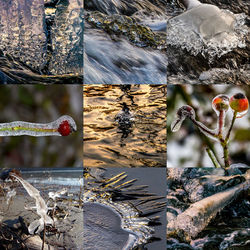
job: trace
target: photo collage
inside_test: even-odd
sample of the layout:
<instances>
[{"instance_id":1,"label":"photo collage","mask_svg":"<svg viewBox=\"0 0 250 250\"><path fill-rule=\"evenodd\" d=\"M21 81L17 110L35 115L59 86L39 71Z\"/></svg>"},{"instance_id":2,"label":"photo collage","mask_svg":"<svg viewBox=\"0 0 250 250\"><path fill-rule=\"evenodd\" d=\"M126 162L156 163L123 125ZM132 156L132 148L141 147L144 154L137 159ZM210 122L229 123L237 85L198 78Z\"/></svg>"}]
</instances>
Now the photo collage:
<instances>
[{"instance_id":1,"label":"photo collage","mask_svg":"<svg viewBox=\"0 0 250 250\"><path fill-rule=\"evenodd\" d=\"M0 250L229 250L245 250L250 249L250 71L250 25L249 2L241 0L16 0L0 0L0 215Z\"/></svg>"}]
</instances>

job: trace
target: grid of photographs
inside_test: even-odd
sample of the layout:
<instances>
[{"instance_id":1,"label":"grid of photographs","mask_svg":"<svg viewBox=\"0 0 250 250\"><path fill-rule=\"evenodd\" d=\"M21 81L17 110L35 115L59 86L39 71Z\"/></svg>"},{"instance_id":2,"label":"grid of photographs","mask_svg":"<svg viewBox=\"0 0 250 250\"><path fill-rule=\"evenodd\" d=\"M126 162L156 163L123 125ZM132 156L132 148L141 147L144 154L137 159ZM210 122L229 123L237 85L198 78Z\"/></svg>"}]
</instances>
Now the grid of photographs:
<instances>
[{"instance_id":1,"label":"grid of photographs","mask_svg":"<svg viewBox=\"0 0 250 250\"><path fill-rule=\"evenodd\" d=\"M0 249L27 250L147 250L212 250L250 250L250 114L249 110L250 92L250 49L249 2L241 0L7 0L0 0L0 214Z\"/></svg>"}]
</instances>

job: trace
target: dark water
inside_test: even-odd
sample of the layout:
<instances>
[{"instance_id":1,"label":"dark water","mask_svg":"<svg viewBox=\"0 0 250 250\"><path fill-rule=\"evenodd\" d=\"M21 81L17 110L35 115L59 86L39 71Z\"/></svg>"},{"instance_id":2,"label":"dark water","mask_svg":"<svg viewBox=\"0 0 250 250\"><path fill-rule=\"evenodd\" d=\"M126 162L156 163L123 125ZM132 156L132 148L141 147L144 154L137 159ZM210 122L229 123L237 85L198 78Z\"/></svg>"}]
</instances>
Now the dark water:
<instances>
[{"instance_id":1,"label":"dark water","mask_svg":"<svg viewBox=\"0 0 250 250\"><path fill-rule=\"evenodd\" d=\"M165 86L157 85L132 85L130 89L121 89L119 85L84 86L84 167L165 167L166 161L166 99ZM124 125L115 120L116 116L122 109L125 102L133 116L133 120Z\"/></svg>"},{"instance_id":2,"label":"dark water","mask_svg":"<svg viewBox=\"0 0 250 250\"><path fill-rule=\"evenodd\" d=\"M95 249L108 249L113 250L118 249L125 246L129 238L129 233L121 228L121 220L118 214L106 207L100 204L84 203L84 249L88 250ZM102 228L102 232L100 235L100 228Z\"/></svg>"},{"instance_id":3,"label":"dark water","mask_svg":"<svg viewBox=\"0 0 250 250\"><path fill-rule=\"evenodd\" d=\"M86 249L91 249L91 246L94 246L95 242L99 249L122 249L122 247L126 245L128 238L128 232L131 234L140 234L140 228L138 232L129 231L132 226L124 224L129 229L127 231L121 228L121 220L118 214L108 207L97 203L85 203L87 204L84 215L84 225L87 224L86 233L88 236L86 240ZM165 178L166 172L165 168L158 169L146 168L129 169L127 168L107 168L104 172L104 178L110 178L124 171L127 177L124 181L128 181L132 179L136 179L131 188L136 186L147 185L147 191L143 192L145 197L144 201L146 205L147 194L155 194L160 197L166 197L166 183ZM152 234L152 239L144 247L150 250L157 249L161 250L166 249L165 241L166 235L166 213L164 208L155 213L142 215L150 219L158 215L159 220L157 225L151 225L151 227L154 231ZM129 202L129 195L127 199L122 195L125 190L122 190L119 199L119 194L115 199L113 204L119 208L118 204ZM135 200L131 199L131 204L136 204L136 194L134 197ZM144 213L143 208L138 207L139 211L141 209L142 214ZM125 211L120 211L122 217L124 212ZM93 213L93 211L100 211L97 213ZM141 203L139 199L137 203ZM86 183L89 180L85 179ZM138 195L140 192L138 189ZM161 200L164 201L164 198Z\"/></svg>"}]
</instances>

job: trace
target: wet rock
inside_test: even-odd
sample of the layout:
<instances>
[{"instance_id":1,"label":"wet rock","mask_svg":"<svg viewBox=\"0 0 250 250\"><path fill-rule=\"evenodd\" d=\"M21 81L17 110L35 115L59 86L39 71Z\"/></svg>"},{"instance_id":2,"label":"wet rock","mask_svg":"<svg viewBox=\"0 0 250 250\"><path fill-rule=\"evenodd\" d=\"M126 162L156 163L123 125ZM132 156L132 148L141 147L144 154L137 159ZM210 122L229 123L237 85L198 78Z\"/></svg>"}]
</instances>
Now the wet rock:
<instances>
[{"instance_id":1,"label":"wet rock","mask_svg":"<svg viewBox=\"0 0 250 250\"><path fill-rule=\"evenodd\" d=\"M104 1L100 0L86 0L84 3L86 9L89 10L97 10L101 11L101 12L109 15L112 14L122 14L130 16L131 15L138 11L142 11L146 9L146 10L159 12L160 13L164 11L164 8L167 1L161 0L146 0L140 1L142 0L108 0Z\"/></svg>"},{"instance_id":2,"label":"wet rock","mask_svg":"<svg viewBox=\"0 0 250 250\"><path fill-rule=\"evenodd\" d=\"M246 1L242 0L238 0L230 1L230 4L228 0L202 0L203 3L213 4L216 5L221 8L228 9L235 13L241 13L243 12L248 15L249 13L249 3Z\"/></svg>"},{"instance_id":3,"label":"wet rock","mask_svg":"<svg viewBox=\"0 0 250 250\"><path fill-rule=\"evenodd\" d=\"M24 241L25 246L29 249L32 250L38 250L42 249L43 242L41 238L37 235L33 236L26 236L26 239ZM45 243L43 249L46 250L52 250L56 249L54 247L49 245Z\"/></svg>"},{"instance_id":4,"label":"wet rock","mask_svg":"<svg viewBox=\"0 0 250 250\"><path fill-rule=\"evenodd\" d=\"M103 14L99 12L95 12L87 14L86 20L97 28L100 28L106 31L108 34L113 35L121 36L122 35L131 42L140 47L166 48L165 35L166 34L162 33L156 34L149 28L145 26L138 24L135 18L131 17L128 17L124 15L116 15L108 16Z\"/></svg>"}]
</instances>

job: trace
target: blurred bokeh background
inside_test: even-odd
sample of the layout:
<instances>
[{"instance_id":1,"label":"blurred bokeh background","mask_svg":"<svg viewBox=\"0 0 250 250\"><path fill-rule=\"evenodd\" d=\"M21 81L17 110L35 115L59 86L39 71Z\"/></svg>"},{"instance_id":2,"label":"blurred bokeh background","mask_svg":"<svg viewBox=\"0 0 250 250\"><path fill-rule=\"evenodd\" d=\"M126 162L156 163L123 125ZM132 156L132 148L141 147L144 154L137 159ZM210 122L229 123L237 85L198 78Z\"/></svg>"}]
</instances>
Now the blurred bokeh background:
<instances>
[{"instance_id":1,"label":"blurred bokeh background","mask_svg":"<svg viewBox=\"0 0 250 250\"><path fill-rule=\"evenodd\" d=\"M206 146L215 151L218 160L223 164L223 153L219 143L206 137L194 126L190 120L185 120L180 130L175 133L171 132L170 126L174 119L177 109L183 105L190 105L196 110L196 118L210 128L215 130L217 123L217 117L212 108L211 103L214 97L219 94L225 94L230 97L236 93L241 92L245 94L250 101L250 86L239 86L222 84L224 85L168 85L167 92L167 127L168 131L167 138L167 167L213 167L213 165L205 150ZM229 151L231 162L231 164L240 163L250 165L250 135L249 131L250 119L250 112L248 112L244 117L236 119L229 141ZM230 109L227 113L226 127L230 120L232 113Z\"/></svg>"},{"instance_id":2,"label":"blurred bokeh background","mask_svg":"<svg viewBox=\"0 0 250 250\"><path fill-rule=\"evenodd\" d=\"M45 123L53 121L57 119L62 115L70 115L75 121L77 125L77 132L65 137L60 136L44 137L19 136L9 137L0 137L0 163L1 168L6 167L67 167L82 166L82 86L80 85L21 85L2 85L0 88L0 123L16 121L23 121L39 123Z\"/></svg>"}]
</instances>

